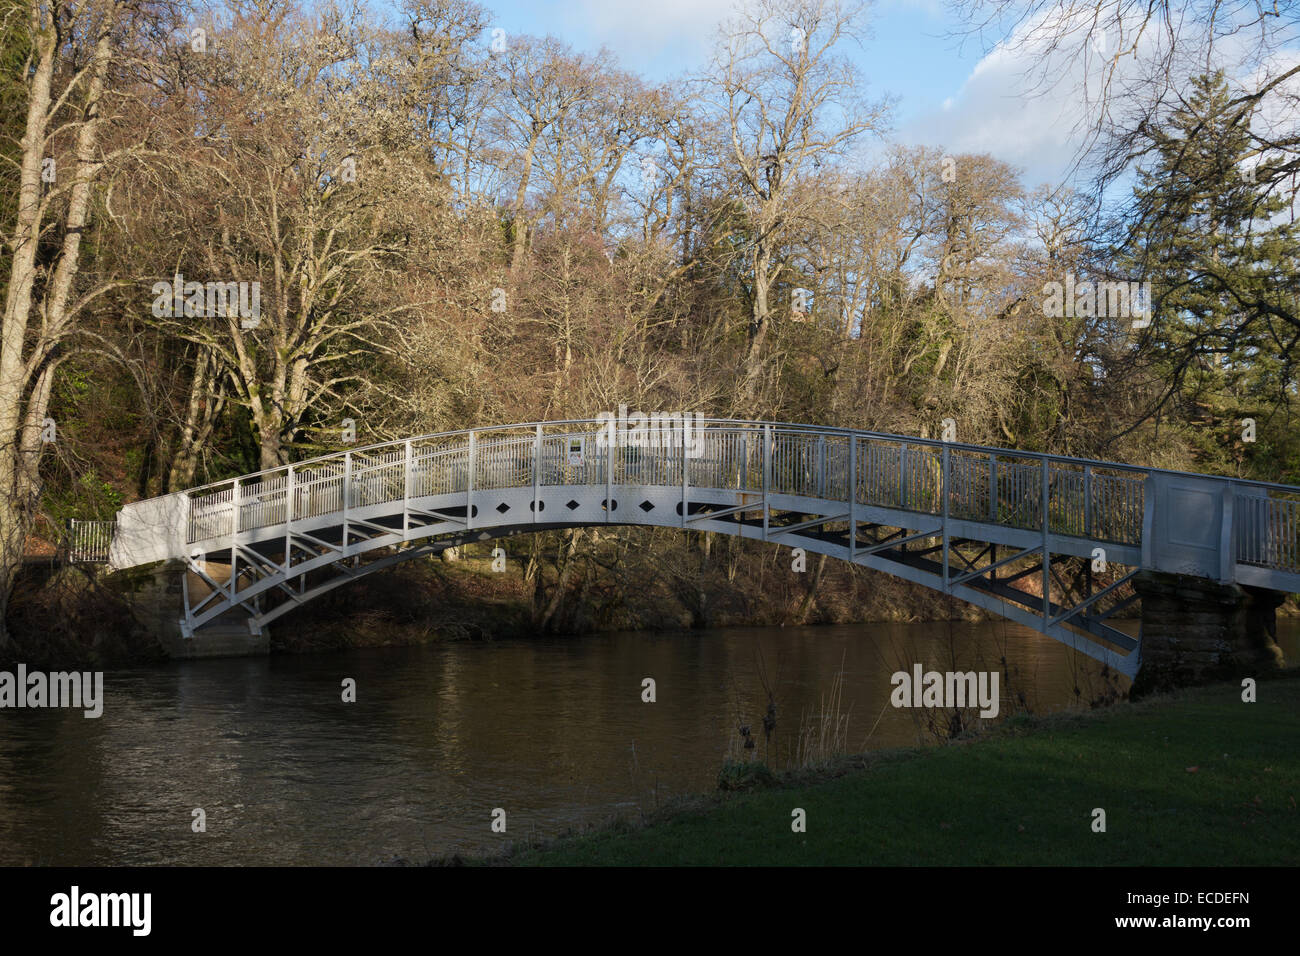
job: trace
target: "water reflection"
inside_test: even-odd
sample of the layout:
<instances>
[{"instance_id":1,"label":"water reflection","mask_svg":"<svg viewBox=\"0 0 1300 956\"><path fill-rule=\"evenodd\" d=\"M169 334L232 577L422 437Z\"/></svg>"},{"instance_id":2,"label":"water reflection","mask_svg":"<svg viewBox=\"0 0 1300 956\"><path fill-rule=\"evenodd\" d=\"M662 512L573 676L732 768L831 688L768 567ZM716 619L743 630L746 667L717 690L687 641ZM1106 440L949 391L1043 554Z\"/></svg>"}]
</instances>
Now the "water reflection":
<instances>
[{"instance_id":1,"label":"water reflection","mask_svg":"<svg viewBox=\"0 0 1300 956\"><path fill-rule=\"evenodd\" d=\"M1107 687L1099 665L1021 627L998 625L883 625L602 635L584 638L443 645L273 659L195 662L106 674L104 717L87 721L79 711L5 711L0 714L0 864L353 864L491 850L523 835L558 833L567 827L652 807L673 795L712 789L721 762L739 747L738 726L750 725L759 755L778 765L797 756L800 732L826 715L828 695L842 670L843 694L832 720L853 749L912 744L925 732L912 713L888 707L891 674L917 660L936 670L994 668L1010 674L1001 694L1039 712L1085 705ZM1300 627L1282 627L1283 648L1292 661L1300 654ZM491 812L507 809L508 834L490 832ZM771 692L777 722L769 738L761 726ZM357 680L357 702L342 703L342 680ZM657 702L642 702L642 679L656 680ZM193 809L205 811L207 833L192 832Z\"/></svg>"}]
</instances>

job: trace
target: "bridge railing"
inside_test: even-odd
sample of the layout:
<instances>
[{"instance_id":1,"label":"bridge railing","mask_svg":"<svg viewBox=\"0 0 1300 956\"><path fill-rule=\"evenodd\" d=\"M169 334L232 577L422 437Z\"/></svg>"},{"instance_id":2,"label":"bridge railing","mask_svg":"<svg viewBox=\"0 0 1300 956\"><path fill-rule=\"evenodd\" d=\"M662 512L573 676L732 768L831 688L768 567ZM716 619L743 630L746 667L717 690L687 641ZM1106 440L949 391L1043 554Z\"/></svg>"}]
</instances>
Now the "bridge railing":
<instances>
[{"instance_id":1,"label":"bridge railing","mask_svg":"<svg viewBox=\"0 0 1300 956\"><path fill-rule=\"evenodd\" d=\"M186 541L193 543L403 499L523 486L617 485L680 486L685 477L688 487L794 496L848 503L854 475L856 504L917 513L949 517L1135 546L1141 546L1150 474L1168 474L1132 466L842 429L708 419L690 447L682 448L680 430L649 446L609 445L604 424L594 421L534 423L427 436L356 449L191 490ZM1245 565L1300 573L1300 489L1233 481L1235 560Z\"/></svg>"},{"instance_id":2,"label":"bridge railing","mask_svg":"<svg viewBox=\"0 0 1300 956\"><path fill-rule=\"evenodd\" d=\"M1047 478L1048 523L1052 533L1134 545L1140 544L1143 524L1145 474L1137 470L1110 469L1050 460ZM949 450L947 469L948 516L1039 531L1043 523L1043 457L969 450L956 445ZM939 515L943 509L943 448L873 438L857 438L858 503Z\"/></svg>"},{"instance_id":3,"label":"bridge railing","mask_svg":"<svg viewBox=\"0 0 1300 956\"><path fill-rule=\"evenodd\" d=\"M67 526L66 538L69 563L101 563L108 562L115 524L113 521L83 520L69 519Z\"/></svg>"},{"instance_id":4,"label":"bridge railing","mask_svg":"<svg viewBox=\"0 0 1300 956\"><path fill-rule=\"evenodd\" d=\"M1234 532L1237 562L1251 566L1300 573L1300 490L1248 488L1237 488L1234 498Z\"/></svg>"},{"instance_id":5,"label":"bridge railing","mask_svg":"<svg viewBox=\"0 0 1300 956\"><path fill-rule=\"evenodd\" d=\"M591 422L493 428L367 447L190 491L190 543L233 534L341 512L346 509L435 495L525 486L535 479L539 486L626 484L679 486L685 462L688 486L807 497L848 502L851 476L856 472L856 503L937 516L943 512L945 452L949 516L1034 530L1043 526L1043 469L1047 461L1047 519L1052 532L1131 544L1141 543L1144 472L1125 466L1088 465L1037 455L827 429L711 421L688 451L674 438L647 446L609 445L602 427ZM1289 518L1289 512L1271 520L1281 527ZM1251 555L1260 548L1243 543Z\"/></svg>"}]
</instances>

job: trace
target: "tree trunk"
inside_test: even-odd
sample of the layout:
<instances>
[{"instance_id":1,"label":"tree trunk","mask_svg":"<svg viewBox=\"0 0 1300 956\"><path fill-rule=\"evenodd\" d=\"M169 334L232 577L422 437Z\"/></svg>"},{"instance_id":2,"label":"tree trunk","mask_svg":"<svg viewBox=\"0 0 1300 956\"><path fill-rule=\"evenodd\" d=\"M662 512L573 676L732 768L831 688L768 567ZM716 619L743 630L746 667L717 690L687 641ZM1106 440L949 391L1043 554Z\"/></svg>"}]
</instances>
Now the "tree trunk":
<instances>
[{"instance_id":1,"label":"tree trunk","mask_svg":"<svg viewBox=\"0 0 1300 956\"><path fill-rule=\"evenodd\" d=\"M800 624L806 623L807 617L815 601L816 594L822 578L827 558L823 553L819 558L815 572L809 587L802 601L795 618L796 622Z\"/></svg>"},{"instance_id":2,"label":"tree trunk","mask_svg":"<svg viewBox=\"0 0 1300 956\"><path fill-rule=\"evenodd\" d=\"M45 220L49 201L42 199L41 170L52 133L52 82L64 53L59 46L59 32L46 19L49 9L35 11L33 64L28 82L28 107L21 151L18 205L9 244L11 255L0 338L0 648L9 644L4 618L39 495L39 467L45 444L43 434L59 351L72 330L78 307L70 304L73 285L79 271L81 241L89 220L91 188L102 167L96 160L104 83L111 57L117 4L104 4L90 61L83 64L86 96L73 144L72 185L68 190L59 246L49 270L35 268L37 249L42 237L53 238L55 224ZM34 313L42 319L35 334L28 327ZM36 286L38 274L48 277L38 293Z\"/></svg>"},{"instance_id":3,"label":"tree trunk","mask_svg":"<svg viewBox=\"0 0 1300 956\"><path fill-rule=\"evenodd\" d=\"M562 553L558 563L556 584L551 596L540 616L535 618L535 626L541 631L545 631L561 606L564 599L578 540L581 533L579 528L567 532L568 544Z\"/></svg>"},{"instance_id":4,"label":"tree trunk","mask_svg":"<svg viewBox=\"0 0 1300 956\"><path fill-rule=\"evenodd\" d=\"M749 346L746 358L744 379L740 392L741 404L747 406L753 402L757 389L757 382L760 374L762 350L770 324L769 292L772 279L770 272L770 255L761 242L754 255L754 299L749 331Z\"/></svg>"},{"instance_id":5,"label":"tree trunk","mask_svg":"<svg viewBox=\"0 0 1300 956\"><path fill-rule=\"evenodd\" d=\"M174 491L188 488L193 485L200 454L210 438L217 418L224 403L224 391L216 367L216 360L207 350L201 348L197 357L186 412L186 417L180 432L177 451L167 477L166 491Z\"/></svg>"},{"instance_id":6,"label":"tree trunk","mask_svg":"<svg viewBox=\"0 0 1300 956\"><path fill-rule=\"evenodd\" d=\"M536 146L541 133L535 123L533 132L525 151L521 166L520 182L517 190L514 207L514 229L511 268L512 275L517 274L523 263L528 241L529 224L524 211Z\"/></svg>"}]
</instances>

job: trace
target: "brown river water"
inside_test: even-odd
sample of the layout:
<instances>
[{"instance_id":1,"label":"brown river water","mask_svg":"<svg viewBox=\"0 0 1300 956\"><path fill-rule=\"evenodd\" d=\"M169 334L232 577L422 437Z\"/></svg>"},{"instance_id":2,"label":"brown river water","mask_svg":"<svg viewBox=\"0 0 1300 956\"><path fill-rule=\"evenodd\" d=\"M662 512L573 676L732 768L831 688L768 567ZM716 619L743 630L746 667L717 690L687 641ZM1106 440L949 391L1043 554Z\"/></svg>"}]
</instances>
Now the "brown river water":
<instances>
[{"instance_id":1,"label":"brown river water","mask_svg":"<svg viewBox=\"0 0 1300 956\"><path fill-rule=\"evenodd\" d=\"M579 637L444 644L317 655L192 662L105 672L103 716L87 720L80 710L0 710L0 865L215 864L369 864L496 851L509 843L651 810L673 796L711 790L728 755L743 754L739 727L749 725L756 755L784 767L820 740L854 751L932 741L917 712L890 707L891 675L919 661L928 670L1000 670L1004 654L1009 677L1000 681L1001 718L1021 706L1040 713L1083 707L1107 688L1099 664L1025 628L997 621L990 624L867 625L608 634ZM1278 636L1290 663L1300 659L1300 624L1283 622ZM768 738L761 727L771 692L776 724ZM506 834L491 831L496 808L506 810ZM356 680L356 702L341 701L345 678ZM644 678L655 680L655 703L642 701ZM195 809L205 812L206 833L192 830Z\"/></svg>"}]
</instances>

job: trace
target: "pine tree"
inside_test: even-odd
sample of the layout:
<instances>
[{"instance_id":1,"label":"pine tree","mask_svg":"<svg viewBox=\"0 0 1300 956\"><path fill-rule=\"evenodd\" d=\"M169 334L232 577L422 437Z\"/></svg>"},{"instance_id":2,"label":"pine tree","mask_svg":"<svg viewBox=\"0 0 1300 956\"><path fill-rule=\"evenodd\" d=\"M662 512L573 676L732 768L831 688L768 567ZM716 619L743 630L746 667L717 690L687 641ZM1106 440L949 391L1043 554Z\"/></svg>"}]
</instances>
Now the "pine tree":
<instances>
[{"instance_id":1,"label":"pine tree","mask_svg":"<svg viewBox=\"0 0 1300 956\"><path fill-rule=\"evenodd\" d=\"M1295 274L1298 244L1294 227L1278 218L1288 204L1282 197L1261 190L1252 171L1250 124L1253 111L1236 104L1222 71L1196 77L1183 107L1171 114L1165 127L1150 134L1154 165L1139 170L1131 211L1135 225L1124 265L1151 281L1157 321L1144 343L1147 360L1170 385L1178 418L1191 425L1191 439L1199 466L1220 471L1240 471L1242 456L1254 459L1255 468L1274 480L1287 469L1290 404L1295 396L1294 360L1297 331L1286 322L1259 312L1258 303L1278 295L1277 277ZM1241 419L1258 420L1259 444L1244 456Z\"/></svg>"}]
</instances>

